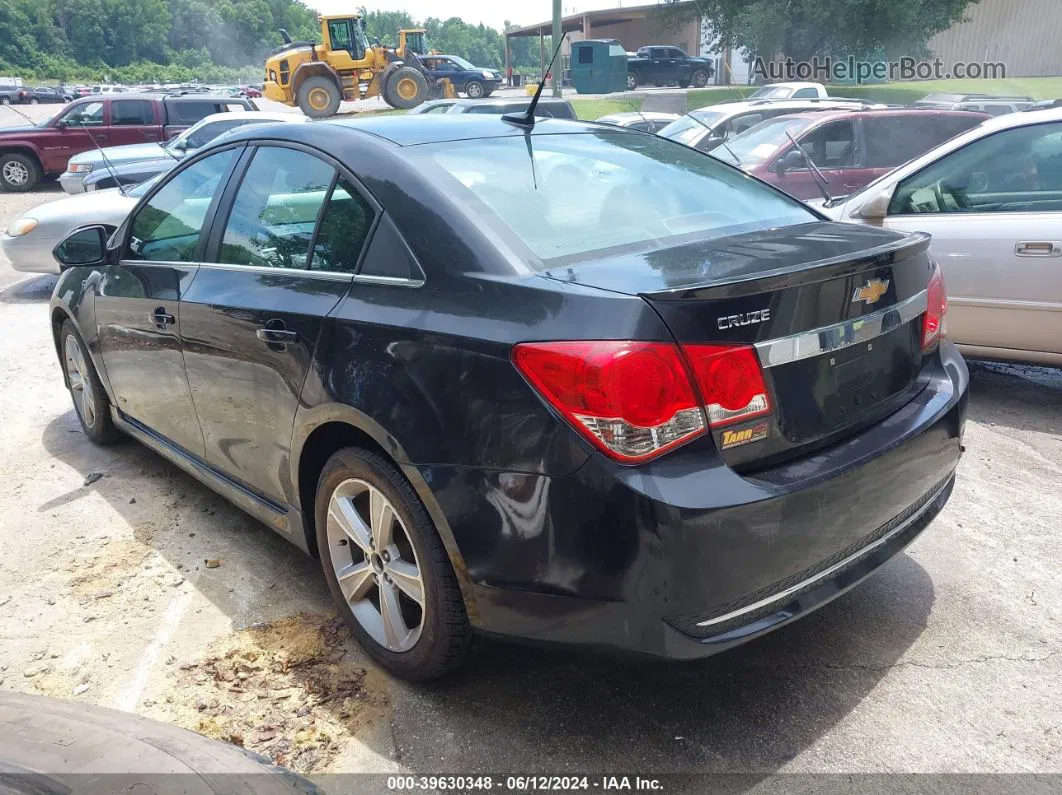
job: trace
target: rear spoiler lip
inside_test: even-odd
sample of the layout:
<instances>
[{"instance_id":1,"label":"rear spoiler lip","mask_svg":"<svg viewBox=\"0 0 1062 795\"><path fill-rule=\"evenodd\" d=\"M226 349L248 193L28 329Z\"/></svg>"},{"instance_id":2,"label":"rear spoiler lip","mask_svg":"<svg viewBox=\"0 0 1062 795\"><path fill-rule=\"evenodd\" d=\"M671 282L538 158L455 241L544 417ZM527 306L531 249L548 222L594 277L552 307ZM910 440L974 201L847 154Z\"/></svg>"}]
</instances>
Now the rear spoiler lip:
<instances>
[{"instance_id":1,"label":"rear spoiler lip","mask_svg":"<svg viewBox=\"0 0 1062 795\"><path fill-rule=\"evenodd\" d=\"M665 290L639 293L643 299L665 301L675 300L720 299L734 298L830 280L876 267L883 267L927 253L932 237L925 232L912 232L895 241L849 254L778 269L742 279L712 281ZM808 270L816 271L812 278L808 278Z\"/></svg>"}]
</instances>

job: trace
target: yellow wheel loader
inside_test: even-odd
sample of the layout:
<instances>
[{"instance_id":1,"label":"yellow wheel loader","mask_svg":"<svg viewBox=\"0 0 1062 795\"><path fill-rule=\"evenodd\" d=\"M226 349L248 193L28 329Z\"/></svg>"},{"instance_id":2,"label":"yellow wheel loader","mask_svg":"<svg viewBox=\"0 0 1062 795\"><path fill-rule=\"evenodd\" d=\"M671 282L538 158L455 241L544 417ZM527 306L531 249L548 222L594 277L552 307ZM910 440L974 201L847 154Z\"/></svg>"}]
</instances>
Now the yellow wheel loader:
<instances>
[{"instance_id":1,"label":"yellow wheel loader","mask_svg":"<svg viewBox=\"0 0 1062 795\"><path fill-rule=\"evenodd\" d=\"M427 54L424 29L403 30L399 32L399 46L393 50L367 39L363 18L348 16L320 16L322 44L309 41L292 41L286 31L281 30L285 43L272 52L266 60L264 94L267 98L300 108L310 118L325 118L335 114L342 100L355 100L379 96L392 108L411 109L429 99L457 96L452 84L448 79L433 80L417 56Z\"/></svg>"}]
</instances>

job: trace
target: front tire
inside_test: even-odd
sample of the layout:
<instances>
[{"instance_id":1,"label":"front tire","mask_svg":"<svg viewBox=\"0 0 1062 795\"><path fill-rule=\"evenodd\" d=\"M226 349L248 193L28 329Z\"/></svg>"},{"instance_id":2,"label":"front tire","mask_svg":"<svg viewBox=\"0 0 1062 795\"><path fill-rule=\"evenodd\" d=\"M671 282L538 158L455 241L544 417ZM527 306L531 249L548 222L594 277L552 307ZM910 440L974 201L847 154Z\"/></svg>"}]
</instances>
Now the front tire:
<instances>
[{"instance_id":1,"label":"front tire","mask_svg":"<svg viewBox=\"0 0 1062 795\"><path fill-rule=\"evenodd\" d=\"M328 460L320 476L315 499L316 537L324 575L337 607L368 654L390 673L413 682L434 679L462 662L469 653L472 635L461 593L447 553L429 515L410 484L392 464L381 455L352 446L339 451Z\"/></svg>"},{"instance_id":2,"label":"front tire","mask_svg":"<svg viewBox=\"0 0 1062 795\"><path fill-rule=\"evenodd\" d=\"M67 320L62 325L60 337L64 369L75 410L85 435L96 445L110 445L120 440L121 435L113 424L110 411L111 405L82 339L71 321Z\"/></svg>"},{"instance_id":3,"label":"front tire","mask_svg":"<svg viewBox=\"0 0 1062 795\"><path fill-rule=\"evenodd\" d=\"M39 104L39 100L37 98L33 98L29 101L31 105L37 105Z\"/></svg>"},{"instance_id":4,"label":"front tire","mask_svg":"<svg viewBox=\"0 0 1062 795\"><path fill-rule=\"evenodd\" d=\"M474 80L469 80L465 86L465 94L470 99L479 99L485 97L486 93L485 88L482 82Z\"/></svg>"},{"instance_id":5,"label":"front tire","mask_svg":"<svg viewBox=\"0 0 1062 795\"><path fill-rule=\"evenodd\" d=\"M36 160L29 156L17 153L12 153L0 157L0 189L9 192L26 192L31 190L41 181L42 171Z\"/></svg>"},{"instance_id":6,"label":"front tire","mask_svg":"<svg viewBox=\"0 0 1062 795\"><path fill-rule=\"evenodd\" d=\"M699 69L694 72L691 76L692 85L697 88L703 88L708 85L709 77L707 70Z\"/></svg>"},{"instance_id":7,"label":"front tire","mask_svg":"<svg viewBox=\"0 0 1062 795\"><path fill-rule=\"evenodd\" d=\"M394 70L388 79L384 91L385 102L396 109L411 109L421 104L428 98L429 92L427 82L423 74L415 68L407 66L403 66Z\"/></svg>"},{"instance_id":8,"label":"front tire","mask_svg":"<svg viewBox=\"0 0 1062 795\"><path fill-rule=\"evenodd\" d=\"M12 104L11 101L10 97L5 96L1 98L0 99L0 105L4 105L7 106Z\"/></svg>"},{"instance_id":9,"label":"front tire","mask_svg":"<svg viewBox=\"0 0 1062 795\"><path fill-rule=\"evenodd\" d=\"M297 101L300 108L306 116L316 119L332 117L338 111L342 97L340 90L332 80L323 76L314 76L306 79L299 88Z\"/></svg>"},{"instance_id":10,"label":"front tire","mask_svg":"<svg viewBox=\"0 0 1062 795\"><path fill-rule=\"evenodd\" d=\"M631 72L628 72L627 77L627 90L635 90L638 86L638 79L635 73Z\"/></svg>"}]
</instances>

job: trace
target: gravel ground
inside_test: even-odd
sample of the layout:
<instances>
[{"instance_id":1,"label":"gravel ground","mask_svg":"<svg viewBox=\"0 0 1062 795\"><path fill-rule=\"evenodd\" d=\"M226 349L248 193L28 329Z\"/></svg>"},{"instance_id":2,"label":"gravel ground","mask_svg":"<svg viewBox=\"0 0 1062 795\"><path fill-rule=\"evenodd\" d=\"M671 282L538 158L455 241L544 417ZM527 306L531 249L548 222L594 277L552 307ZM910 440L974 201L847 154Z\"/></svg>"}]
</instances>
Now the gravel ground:
<instances>
[{"instance_id":1,"label":"gravel ground","mask_svg":"<svg viewBox=\"0 0 1062 795\"><path fill-rule=\"evenodd\" d=\"M0 320L9 337L0 351L0 474L7 485L0 498L0 689L45 693L130 710L238 741L308 771L685 772L1041 772L1062 772L1062 654L1059 519L1062 514L1062 371L975 363L965 455L951 503L921 539L866 584L800 623L736 651L696 664L633 663L571 652L488 644L468 667L441 683L419 689L392 681L373 668L336 625L317 564L157 456L132 442L105 449L93 447L79 430L52 347L45 308L55 277L17 275L0 256ZM62 195L52 186L36 194L0 196L0 228L36 204Z\"/></svg>"}]
</instances>

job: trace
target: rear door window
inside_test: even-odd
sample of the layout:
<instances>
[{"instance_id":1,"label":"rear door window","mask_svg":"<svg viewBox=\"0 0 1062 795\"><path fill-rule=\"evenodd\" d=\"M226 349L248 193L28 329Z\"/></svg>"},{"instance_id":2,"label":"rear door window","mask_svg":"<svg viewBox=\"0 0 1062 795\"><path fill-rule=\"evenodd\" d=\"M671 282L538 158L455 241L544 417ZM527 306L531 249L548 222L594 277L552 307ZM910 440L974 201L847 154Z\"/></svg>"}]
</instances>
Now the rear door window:
<instances>
[{"instance_id":1,"label":"rear door window","mask_svg":"<svg viewBox=\"0 0 1062 795\"><path fill-rule=\"evenodd\" d=\"M340 179L336 183L326 204L316 238L310 266L310 270L348 273L354 273L375 217L375 210L346 179Z\"/></svg>"},{"instance_id":2,"label":"rear door window","mask_svg":"<svg viewBox=\"0 0 1062 795\"><path fill-rule=\"evenodd\" d=\"M864 165L869 168L889 168L894 167L922 154L937 143L941 141L937 118L930 116L896 116L892 117L868 116L863 119L866 153L866 161Z\"/></svg>"},{"instance_id":3,"label":"rear door window","mask_svg":"<svg viewBox=\"0 0 1062 795\"><path fill-rule=\"evenodd\" d=\"M217 262L224 264L293 269L307 269L313 233L336 173L330 165L310 154L286 148L267 146L258 149L241 182L227 220Z\"/></svg>"},{"instance_id":4,"label":"rear door window","mask_svg":"<svg viewBox=\"0 0 1062 795\"><path fill-rule=\"evenodd\" d=\"M218 103L209 101L174 101L166 104L171 123L191 125L218 111Z\"/></svg>"},{"instance_id":5,"label":"rear door window","mask_svg":"<svg viewBox=\"0 0 1062 795\"><path fill-rule=\"evenodd\" d=\"M154 124L155 119L153 102L149 100L111 100L111 126L146 126Z\"/></svg>"}]
</instances>

